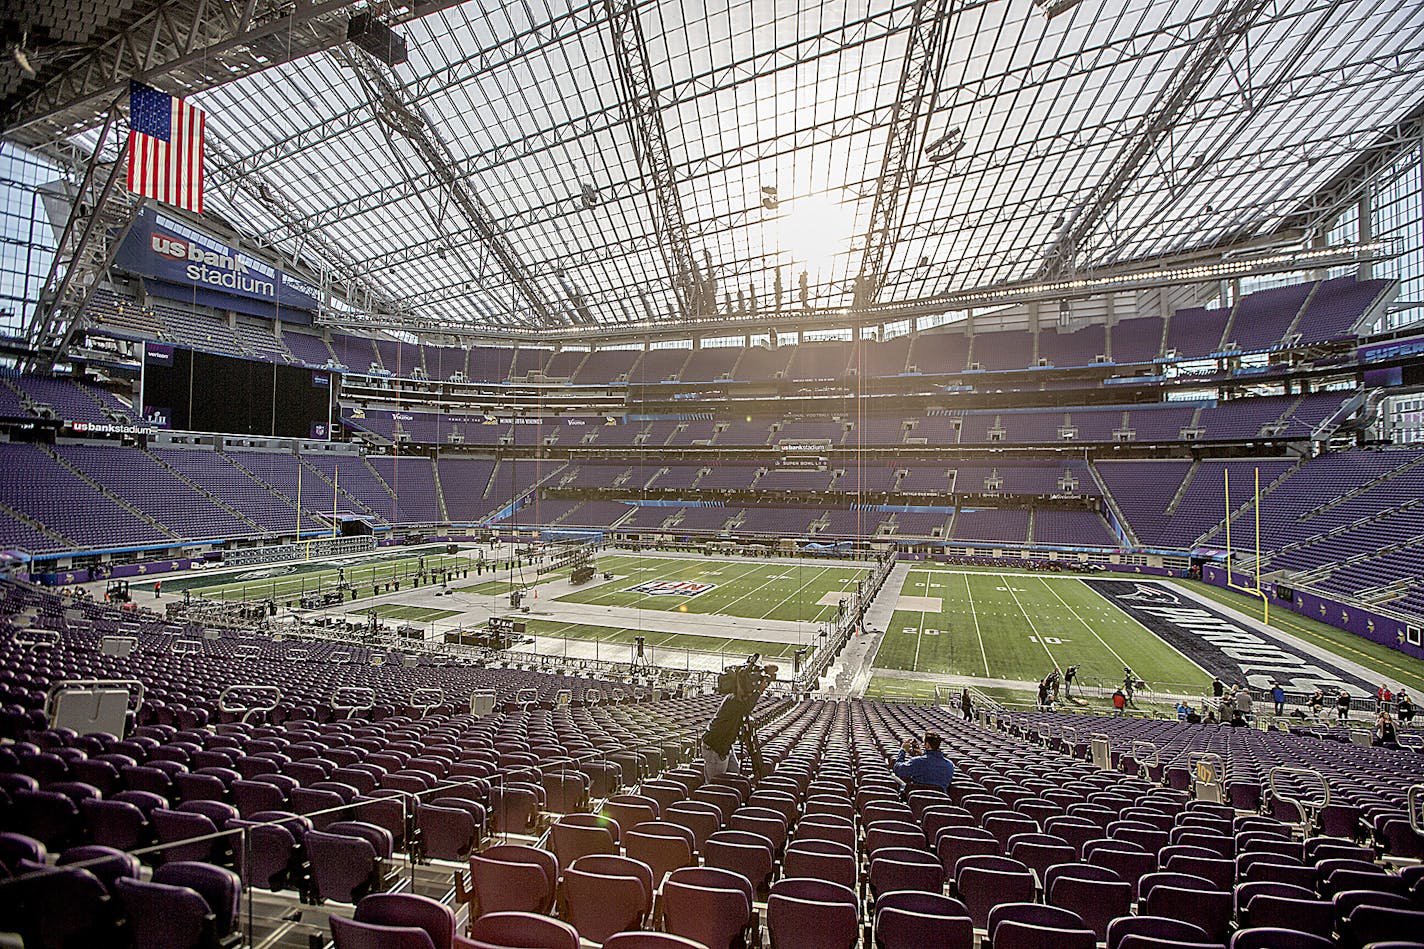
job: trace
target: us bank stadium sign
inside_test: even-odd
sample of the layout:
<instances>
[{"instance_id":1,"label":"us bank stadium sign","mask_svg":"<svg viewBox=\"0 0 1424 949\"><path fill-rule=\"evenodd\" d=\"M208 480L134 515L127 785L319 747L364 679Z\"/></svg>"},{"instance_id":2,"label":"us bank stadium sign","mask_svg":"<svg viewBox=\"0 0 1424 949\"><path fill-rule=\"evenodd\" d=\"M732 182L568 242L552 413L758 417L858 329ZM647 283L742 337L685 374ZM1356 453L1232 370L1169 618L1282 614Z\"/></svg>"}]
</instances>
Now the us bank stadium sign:
<instances>
[{"instance_id":1,"label":"us bank stadium sign","mask_svg":"<svg viewBox=\"0 0 1424 949\"><path fill-rule=\"evenodd\" d=\"M72 432L91 434L101 433L106 434L137 434L150 433L154 431L154 426L139 426L110 423L102 423L79 421L72 421L67 423Z\"/></svg>"},{"instance_id":2,"label":"us bank stadium sign","mask_svg":"<svg viewBox=\"0 0 1424 949\"><path fill-rule=\"evenodd\" d=\"M123 270L181 286L255 299L288 307L316 310L319 304L319 291L311 285L156 210L146 207L139 215L116 255L115 264Z\"/></svg>"},{"instance_id":3,"label":"us bank stadium sign","mask_svg":"<svg viewBox=\"0 0 1424 949\"><path fill-rule=\"evenodd\" d=\"M1124 580L1092 579L1082 581L1124 611L1208 673L1232 685L1244 682L1254 689L1269 689L1276 681L1292 692L1311 692L1320 687L1330 692L1345 687L1356 695L1372 693L1375 686L1342 669L1320 654L1313 654L1284 638L1278 639L1247 627L1227 614L1185 597L1159 583Z\"/></svg>"}]
</instances>

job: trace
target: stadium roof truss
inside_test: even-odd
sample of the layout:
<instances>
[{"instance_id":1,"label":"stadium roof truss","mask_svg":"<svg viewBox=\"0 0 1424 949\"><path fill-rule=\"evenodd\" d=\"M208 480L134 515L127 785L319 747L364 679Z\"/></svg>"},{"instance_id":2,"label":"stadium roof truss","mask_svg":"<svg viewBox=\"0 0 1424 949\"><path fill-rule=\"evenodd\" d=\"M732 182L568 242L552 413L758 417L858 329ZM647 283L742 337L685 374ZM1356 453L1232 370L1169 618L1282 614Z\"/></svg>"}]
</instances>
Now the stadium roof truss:
<instances>
[{"instance_id":1,"label":"stadium roof truss","mask_svg":"<svg viewBox=\"0 0 1424 949\"><path fill-rule=\"evenodd\" d=\"M366 5L327 0L226 2L161 2L108 44L6 100L6 135L32 147L92 148L121 78L135 73L167 91L186 92L209 113L209 209L253 242L330 279L355 314L379 313L384 325L549 335L724 317L770 323L965 297L991 288L1113 272L1213 249L1298 242L1327 223L1301 213L1424 102L1424 6L1413 0L1105 0L1055 12L1028 0L597 0L511 4L490 0L371 7L408 40L409 61L389 67L343 40L346 18Z\"/></svg>"}]
</instances>

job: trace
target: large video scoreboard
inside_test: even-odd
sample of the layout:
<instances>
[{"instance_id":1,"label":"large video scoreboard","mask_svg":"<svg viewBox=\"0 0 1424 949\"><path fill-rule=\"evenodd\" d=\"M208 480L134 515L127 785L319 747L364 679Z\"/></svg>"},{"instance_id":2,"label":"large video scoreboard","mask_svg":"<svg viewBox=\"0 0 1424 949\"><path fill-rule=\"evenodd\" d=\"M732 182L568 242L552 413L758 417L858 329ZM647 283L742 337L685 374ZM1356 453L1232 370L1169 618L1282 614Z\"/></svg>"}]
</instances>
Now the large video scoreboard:
<instances>
[{"instance_id":1,"label":"large video scoreboard","mask_svg":"<svg viewBox=\"0 0 1424 949\"><path fill-rule=\"evenodd\" d=\"M149 342L146 347L142 383L142 408L145 421L157 427L179 430L244 435L324 439L329 438L336 377L327 371L249 360Z\"/></svg>"}]
</instances>

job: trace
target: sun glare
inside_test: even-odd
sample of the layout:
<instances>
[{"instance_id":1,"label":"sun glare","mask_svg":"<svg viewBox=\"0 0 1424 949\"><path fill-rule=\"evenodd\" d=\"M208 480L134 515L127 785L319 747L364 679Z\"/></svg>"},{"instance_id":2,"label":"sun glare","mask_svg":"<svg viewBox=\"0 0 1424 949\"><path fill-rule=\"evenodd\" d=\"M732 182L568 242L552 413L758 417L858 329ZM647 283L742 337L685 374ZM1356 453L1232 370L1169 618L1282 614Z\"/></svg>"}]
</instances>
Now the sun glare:
<instances>
[{"instance_id":1,"label":"sun glare","mask_svg":"<svg viewBox=\"0 0 1424 949\"><path fill-rule=\"evenodd\" d=\"M809 271L828 270L835 256L846 251L853 226L853 215L851 207L835 202L825 195L810 195L785 203L786 213L777 222L778 251L789 256L793 263Z\"/></svg>"}]
</instances>

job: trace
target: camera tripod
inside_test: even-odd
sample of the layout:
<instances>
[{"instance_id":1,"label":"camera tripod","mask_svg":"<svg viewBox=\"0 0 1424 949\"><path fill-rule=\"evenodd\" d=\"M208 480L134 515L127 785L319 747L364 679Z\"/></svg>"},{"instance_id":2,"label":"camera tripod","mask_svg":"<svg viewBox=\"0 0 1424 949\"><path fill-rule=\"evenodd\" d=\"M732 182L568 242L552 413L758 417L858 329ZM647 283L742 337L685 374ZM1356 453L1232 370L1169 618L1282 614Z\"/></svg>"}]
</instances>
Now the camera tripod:
<instances>
[{"instance_id":1,"label":"camera tripod","mask_svg":"<svg viewBox=\"0 0 1424 949\"><path fill-rule=\"evenodd\" d=\"M760 780L765 774L760 742L755 725L749 717L742 721L738 733L738 741L741 749L747 760L751 762L753 775L756 780Z\"/></svg>"}]
</instances>

